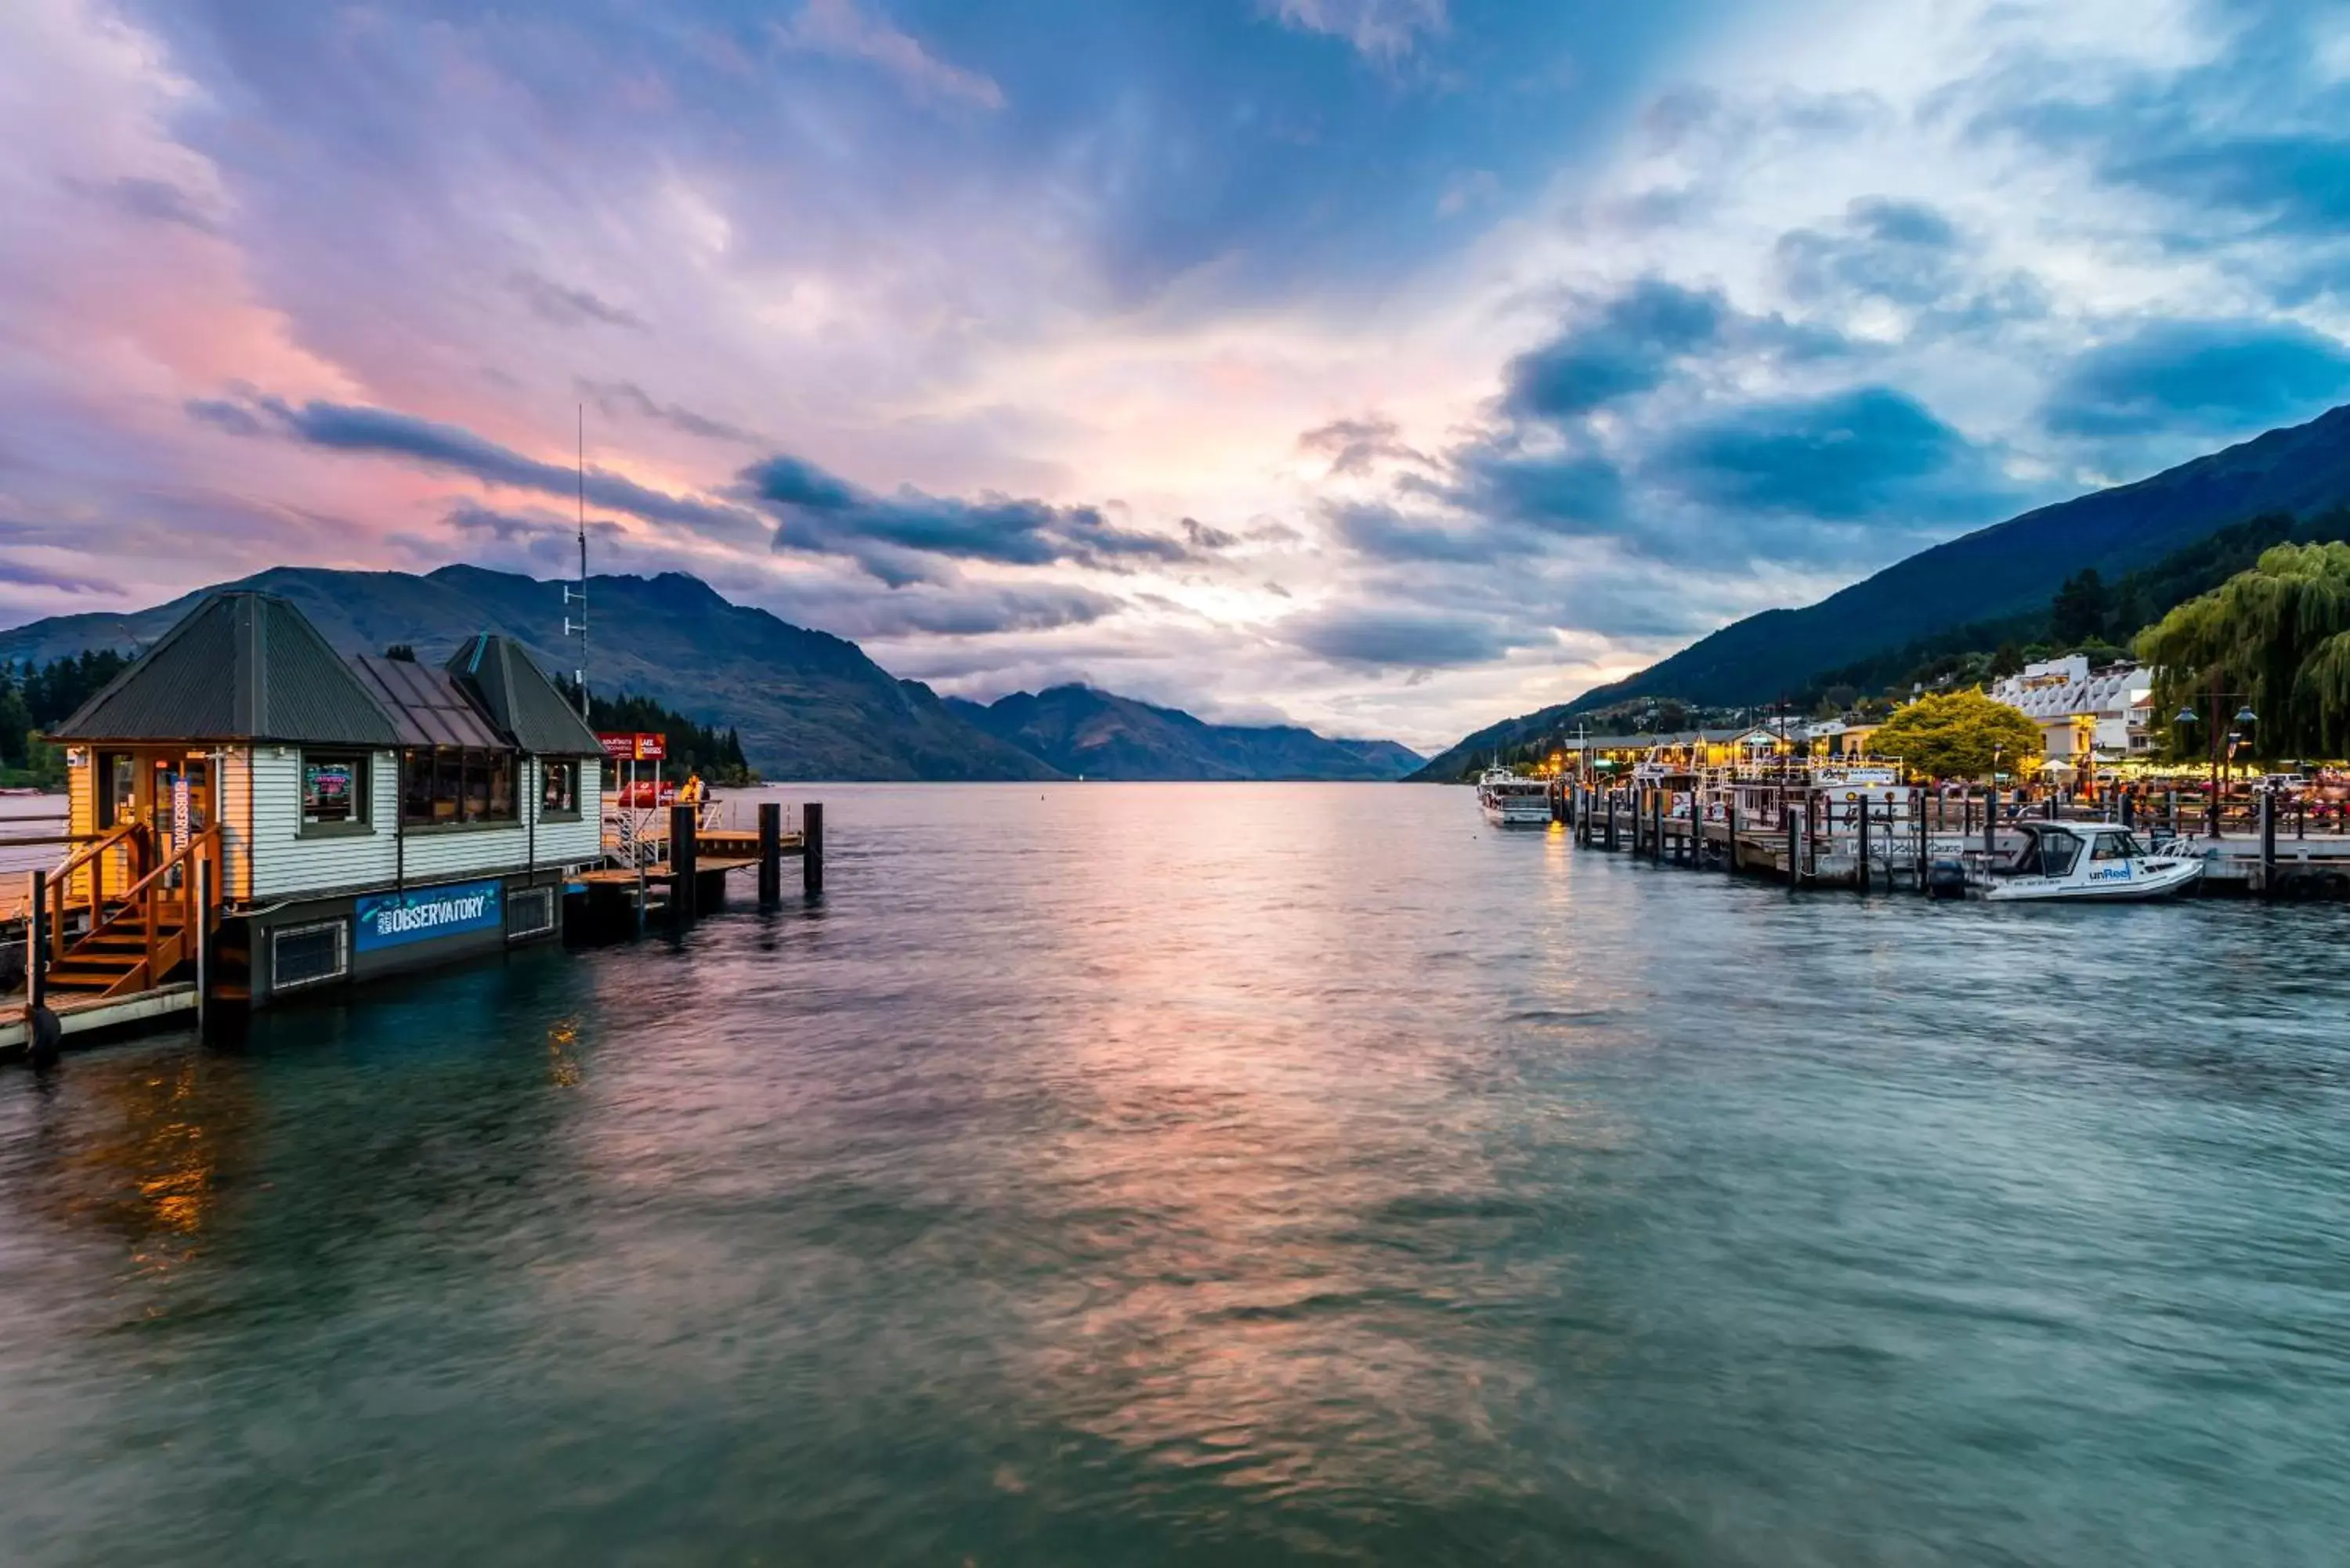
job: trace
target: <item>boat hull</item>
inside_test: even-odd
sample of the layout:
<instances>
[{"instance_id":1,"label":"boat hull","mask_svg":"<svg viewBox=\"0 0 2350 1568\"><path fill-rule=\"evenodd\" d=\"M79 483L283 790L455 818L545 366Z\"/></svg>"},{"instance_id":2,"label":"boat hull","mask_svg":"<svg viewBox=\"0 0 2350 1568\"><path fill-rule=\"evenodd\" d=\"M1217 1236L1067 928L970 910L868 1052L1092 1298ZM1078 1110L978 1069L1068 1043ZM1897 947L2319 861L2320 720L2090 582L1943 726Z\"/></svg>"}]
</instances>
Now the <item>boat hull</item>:
<instances>
[{"instance_id":1,"label":"boat hull","mask_svg":"<svg viewBox=\"0 0 2350 1568\"><path fill-rule=\"evenodd\" d=\"M1536 799L1532 801L1512 800L1481 802L1481 808L1487 822L1492 826L1505 827L1525 827L1546 826L1552 821L1547 800Z\"/></svg>"},{"instance_id":2,"label":"boat hull","mask_svg":"<svg viewBox=\"0 0 2350 1568\"><path fill-rule=\"evenodd\" d=\"M1994 878L1973 888L1974 896L1986 901L2144 902L2178 897L2199 883L2203 868L2199 862L2176 862L2150 867L2133 867L2129 879L2096 882L2042 877Z\"/></svg>"}]
</instances>

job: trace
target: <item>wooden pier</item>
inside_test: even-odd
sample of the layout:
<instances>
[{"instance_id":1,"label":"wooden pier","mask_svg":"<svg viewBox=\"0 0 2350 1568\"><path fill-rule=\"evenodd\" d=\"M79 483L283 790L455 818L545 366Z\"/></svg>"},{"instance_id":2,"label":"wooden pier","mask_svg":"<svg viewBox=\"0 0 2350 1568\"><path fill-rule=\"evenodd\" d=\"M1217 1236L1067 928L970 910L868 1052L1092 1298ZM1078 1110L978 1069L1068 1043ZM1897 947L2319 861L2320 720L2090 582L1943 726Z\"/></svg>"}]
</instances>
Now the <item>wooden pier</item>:
<instances>
[{"instance_id":1,"label":"wooden pier","mask_svg":"<svg viewBox=\"0 0 2350 1568\"><path fill-rule=\"evenodd\" d=\"M1795 888L1926 891L1927 873L1938 859L1995 859L2021 849L2024 836L2011 826L2020 820L2114 822L2135 828L2164 854L2203 860L2202 893L2299 901L2350 899L2350 834L2342 813L2313 818L2305 808L2260 796L2243 812L2212 811L2173 794L2151 802L2064 810L2048 801L2026 802L2021 793L1986 789L1948 793L1926 789L1779 784L1788 791L1774 811L1742 813L1734 789L1638 784L1595 788L1562 778L1552 787L1552 816L1577 846L1690 868L1764 877Z\"/></svg>"}]
</instances>

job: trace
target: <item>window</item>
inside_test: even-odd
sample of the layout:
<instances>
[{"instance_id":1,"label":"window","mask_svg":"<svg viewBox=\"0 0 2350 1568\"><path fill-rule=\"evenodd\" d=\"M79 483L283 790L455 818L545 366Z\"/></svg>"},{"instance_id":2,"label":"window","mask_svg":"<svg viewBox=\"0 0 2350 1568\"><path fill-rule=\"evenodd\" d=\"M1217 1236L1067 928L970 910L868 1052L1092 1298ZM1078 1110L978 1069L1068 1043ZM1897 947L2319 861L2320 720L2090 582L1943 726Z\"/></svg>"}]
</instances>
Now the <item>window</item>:
<instances>
[{"instance_id":1,"label":"window","mask_svg":"<svg viewBox=\"0 0 2350 1568\"><path fill-rule=\"evenodd\" d=\"M542 887L513 892L506 900L508 940L516 940L545 934L555 929L554 889Z\"/></svg>"},{"instance_id":2,"label":"window","mask_svg":"<svg viewBox=\"0 0 2350 1568\"><path fill-rule=\"evenodd\" d=\"M2142 853L2132 834L2102 834L2095 838L2091 855L2092 861L2136 858Z\"/></svg>"},{"instance_id":3,"label":"window","mask_svg":"<svg viewBox=\"0 0 2350 1568\"><path fill-rule=\"evenodd\" d=\"M403 757L402 820L410 827L516 821L515 755L509 751L445 748L411 750Z\"/></svg>"},{"instance_id":4,"label":"window","mask_svg":"<svg viewBox=\"0 0 2350 1568\"><path fill-rule=\"evenodd\" d=\"M365 753L316 751L306 749L301 753L302 822L305 826L366 823L368 819L368 787L371 758Z\"/></svg>"},{"instance_id":5,"label":"window","mask_svg":"<svg viewBox=\"0 0 2350 1568\"><path fill-rule=\"evenodd\" d=\"M542 763L542 815L548 817L564 816L577 817L579 809L577 794L579 765L577 761L544 760Z\"/></svg>"},{"instance_id":6,"label":"window","mask_svg":"<svg viewBox=\"0 0 2350 1568\"><path fill-rule=\"evenodd\" d=\"M314 924L279 928L271 932L271 971L273 989L282 991L341 978L348 970L348 923L339 919Z\"/></svg>"},{"instance_id":7,"label":"window","mask_svg":"<svg viewBox=\"0 0 2350 1568\"><path fill-rule=\"evenodd\" d=\"M134 821L136 817L137 765L134 757L127 753L103 753L99 758L99 790L97 801L99 828L106 829Z\"/></svg>"},{"instance_id":8,"label":"window","mask_svg":"<svg viewBox=\"0 0 2350 1568\"><path fill-rule=\"evenodd\" d=\"M2070 875L2080 850L2080 841L2069 833L2043 832L2038 836L2041 863L2039 874L2053 877L2061 877Z\"/></svg>"}]
</instances>

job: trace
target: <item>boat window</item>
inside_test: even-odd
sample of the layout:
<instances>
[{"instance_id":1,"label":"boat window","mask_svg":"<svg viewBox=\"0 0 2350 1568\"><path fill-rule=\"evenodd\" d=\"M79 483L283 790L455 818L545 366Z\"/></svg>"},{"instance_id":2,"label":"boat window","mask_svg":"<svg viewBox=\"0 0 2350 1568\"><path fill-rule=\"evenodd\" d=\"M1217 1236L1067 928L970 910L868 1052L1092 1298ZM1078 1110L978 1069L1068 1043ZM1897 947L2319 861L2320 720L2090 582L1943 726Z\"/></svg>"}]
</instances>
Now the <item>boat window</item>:
<instances>
[{"instance_id":1,"label":"boat window","mask_svg":"<svg viewBox=\"0 0 2350 1568\"><path fill-rule=\"evenodd\" d=\"M2124 833L2100 835L2092 848L2091 860L2115 860L2138 857L2142 853L2133 835Z\"/></svg>"},{"instance_id":2,"label":"boat window","mask_svg":"<svg viewBox=\"0 0 2350 1568\"><path fill-rule=\"evenodd\" d=\"M402 817L407 826L424 826L458 823L510 822L516 819L515 758L512 752L480 749L438 748L410 750L403 761Z\"/></svg>"},{"instance_id":3,"label":"boat window","mask_svg":"<svg viewBox=\"0 0 2350 1568\"><path fill-rule=\"evenodd\" d=\"M362 822L367 819L368 753L361 752L332 752L306 749L301 753L302 822L306 826Z\"/></svg>"},{"instance_id":4,"label":"boat window","mask_svg":"<svg viewBox=\"0 0 2350 1568\"><path fill-rule=\"evenodd\" d=\"M2059 832L2043 832L2038 836L2040 867L2040 875L2059 877L2069 875L2079 855L2080 842L2073 834Z\"/></svg>"}]
</instances>

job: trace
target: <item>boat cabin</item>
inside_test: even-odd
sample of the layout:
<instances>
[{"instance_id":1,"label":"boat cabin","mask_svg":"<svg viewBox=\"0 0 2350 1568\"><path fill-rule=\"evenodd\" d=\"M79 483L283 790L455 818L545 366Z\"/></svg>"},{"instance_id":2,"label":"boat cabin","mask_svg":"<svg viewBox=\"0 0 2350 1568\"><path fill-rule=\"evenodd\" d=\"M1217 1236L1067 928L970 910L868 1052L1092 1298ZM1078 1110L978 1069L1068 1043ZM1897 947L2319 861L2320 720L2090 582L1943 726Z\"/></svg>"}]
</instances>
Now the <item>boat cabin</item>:
<instances>
[{"instance_id":1,"label":"boat cabin","mask_svg":"<svg viewBox=\"0 0 2350 1568\"><path fill-rule=\"evenodd\" d=\"M49 986L59 992L112 995L159 986L189 965L200 932L217 931L221 979L254 1002L556 936L567 874L600 859L600 742L518 644L492 633L471 638L444 665L338 653L292 603L271 594L233 591L210 597L47 738L68 750L71 831L82 842L48 888Z\"/></svg>"}]
</instances>

